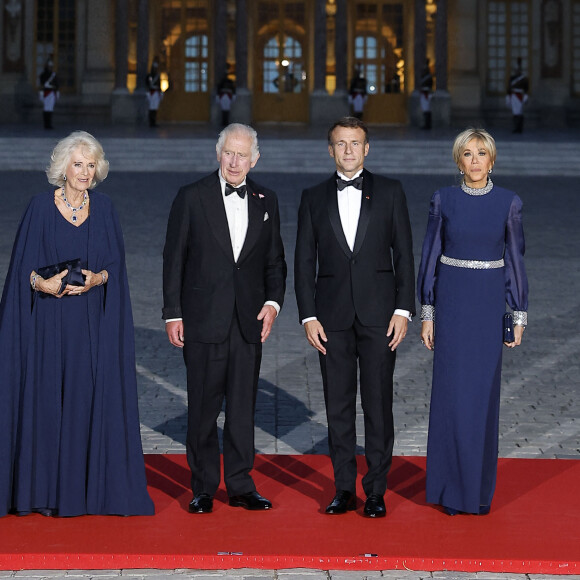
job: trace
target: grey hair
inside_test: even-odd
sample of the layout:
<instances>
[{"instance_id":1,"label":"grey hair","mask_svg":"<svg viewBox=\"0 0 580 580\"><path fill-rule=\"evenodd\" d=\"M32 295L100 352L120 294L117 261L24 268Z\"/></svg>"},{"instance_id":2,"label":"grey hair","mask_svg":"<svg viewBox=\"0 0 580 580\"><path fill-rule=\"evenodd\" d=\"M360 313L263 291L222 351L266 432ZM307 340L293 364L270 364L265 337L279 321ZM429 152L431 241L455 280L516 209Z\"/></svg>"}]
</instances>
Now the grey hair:
<instances>
[{"instance_id":1,"label":"grey hair","mask_svg":"<svg viewBox=\"0 0 580 580\"><path fill-rule=\"evenodd\" d=\"M251 162L255 161L258 157L259 153L259 148L257 132L251 126L238 123L232 123L227 126L220 132L216 146L216 151L219 157L220 156L226 140L230 136L237 133L241 133L251 139Z\"/></svg>"},{"instance_id":2,"label":"grey hair","mask_svg":"<svg viewBox=\"0 0 580 580\"><path fill-rule=\"evenodd\" d=\"M105 158L104 150L98 140L88 133L84 131L75 131L57 143L52 152L50 165L46 169L46 173L49 183L59 187L63 187L65 182L64 177L73 153L77 149L81 149L82 153L87 157L93 157L95 160L95 175L90 187L93 188L107 177L109 170L109 163Z\"/></svg>"},{"instance_id":3,"label":"grey hair","mask_svg":"<svg viewBox=\"0 0 580 580\"><path fill-rule=\"evenodd\" d=\"M484 147L489 155L492 163L495 163L497 152L495 141L493 137L484 129L471 127L461 132L456 138L452 150L453 159L458 166L463 152L468 143L473 139L475 139L482 142Z\"/></svg>"}]
</instances>

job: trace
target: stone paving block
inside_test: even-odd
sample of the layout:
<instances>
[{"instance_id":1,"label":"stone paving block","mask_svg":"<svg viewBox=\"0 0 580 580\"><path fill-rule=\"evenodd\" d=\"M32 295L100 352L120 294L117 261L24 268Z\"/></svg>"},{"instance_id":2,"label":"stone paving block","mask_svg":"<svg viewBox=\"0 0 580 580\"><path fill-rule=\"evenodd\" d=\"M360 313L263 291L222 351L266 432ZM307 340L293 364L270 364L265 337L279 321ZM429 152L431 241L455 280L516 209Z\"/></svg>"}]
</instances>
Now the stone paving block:
<instances>
[{"instance_id":1,"label":"stone paving block","mask_svg":"<svg viewBox=\"0 0 580 580\"><path fill-rule=\"evenodd\" d=\"M368 579L385 577L384 573L379 570L374 571L354 570L353 571L347 570L329 570L328 575L329 573L330 580L364 580ZM417 579L417 576L412 577Z\"/></svg>"}]
</instances>

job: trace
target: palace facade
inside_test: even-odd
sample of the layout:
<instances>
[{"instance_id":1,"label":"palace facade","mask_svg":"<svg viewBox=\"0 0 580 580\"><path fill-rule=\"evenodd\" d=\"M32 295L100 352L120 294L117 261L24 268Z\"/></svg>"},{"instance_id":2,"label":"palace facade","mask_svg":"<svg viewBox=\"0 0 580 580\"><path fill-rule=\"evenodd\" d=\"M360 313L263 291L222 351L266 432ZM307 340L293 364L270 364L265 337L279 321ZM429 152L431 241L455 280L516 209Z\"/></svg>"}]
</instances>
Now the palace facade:
<instances>
[{"instance_id":1,"label":"palace facade","mask_svg":"<svg viewBox=\"0 0 580 580\"><path fill-rule=\"evenodd\" d=\"M0 122L40 122L39 77L47 60L52 57L59 82L60 98L54 113L75 121L92 120L109 123L146 123L147 110L145 78L154 58L158 58L164 93L157 120L165 122L220 122L215 88L226 75L235 82L236 94L230 120L251 123L263 122L326 123L349 111L348 94L352 79L357 73L365 78L368 96L363 117L368 123L418 125L423 122L418 91L427 66L434 78L432 106L433 126L467 122L508 123L511 115L505 103L506 88L519 58L530 83L527 116L530 124L565 125L580 124L580 0L2 0L0 18Z\"/></svg>"}]
</instances>

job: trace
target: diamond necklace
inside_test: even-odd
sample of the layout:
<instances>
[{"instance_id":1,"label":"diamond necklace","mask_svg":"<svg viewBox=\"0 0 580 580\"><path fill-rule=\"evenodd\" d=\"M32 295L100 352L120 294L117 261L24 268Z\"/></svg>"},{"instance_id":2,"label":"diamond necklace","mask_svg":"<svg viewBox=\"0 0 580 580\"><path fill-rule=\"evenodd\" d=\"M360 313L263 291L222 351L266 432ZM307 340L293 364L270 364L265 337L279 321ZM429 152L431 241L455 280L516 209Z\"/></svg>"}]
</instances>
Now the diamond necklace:
<instances>
[{"instance_id":1,"label":"diamond necklace","mask_svg":"<svg viewBox=\"0 0 580 580\"><path fill-rule=\"evenodd\" d=\"M486 194L490 192L493 187L493 183L490 177L488 177L487 184L482 188L472 188L466 185L464 180L463 182L462 180L461 187L462 190L469 195L474 196L481 196Z\"/></svg>"},{"instance_id":2,"label":"diamond necklace","mask_svg":"<svg viewBox=\"0 0 580 580\"><path fill-rule=\"evenodd\" d=\"M79 207L73 207L67 199L64 186L62 188L62 198L65 204L72 212L71 220L73 223L77 222L77 217L76 212L82 210L86 204L88 200L88 193L85 191L82 203Z\"/></svg>"}]
</instances>

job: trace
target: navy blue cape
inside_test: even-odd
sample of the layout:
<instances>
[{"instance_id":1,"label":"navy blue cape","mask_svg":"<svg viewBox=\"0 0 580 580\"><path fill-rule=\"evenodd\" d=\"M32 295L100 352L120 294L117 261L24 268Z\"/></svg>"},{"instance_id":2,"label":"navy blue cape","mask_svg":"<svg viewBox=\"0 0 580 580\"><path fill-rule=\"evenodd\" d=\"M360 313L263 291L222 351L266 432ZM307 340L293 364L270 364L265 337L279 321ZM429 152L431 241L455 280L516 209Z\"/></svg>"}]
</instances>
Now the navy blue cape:
<instances>
[{"instance_id":1,"label":"navy blue cape","mask_svg":"<svg viewBox=\"0 0 580 580\"><path fill-rule=\"evenodd\" d=\"M30 287L30 273L42 266L58 262L55 241L56 212L53 192L38 195L32 199L19 225L0 306L0 517L12 511L25 512L48 507L63 516L80 514L67 512L66 503L59 495L58 472L59 437L62 412L63 368L61 338L67 330L63 322L65 300L46 298L54 307L38 308L38 296ZM124 244L118 217L109 197L91 191L88 242L88 267L92 272L109 271L109 279L106 285L91 289L87 294L89 317L86 340L90 342L92 387L94 392L87 457L86 514L148 515L154 513L154 506L147 492L144 463L139 428L133 323L124 253Z\"/></svg>"}]
</instances>

